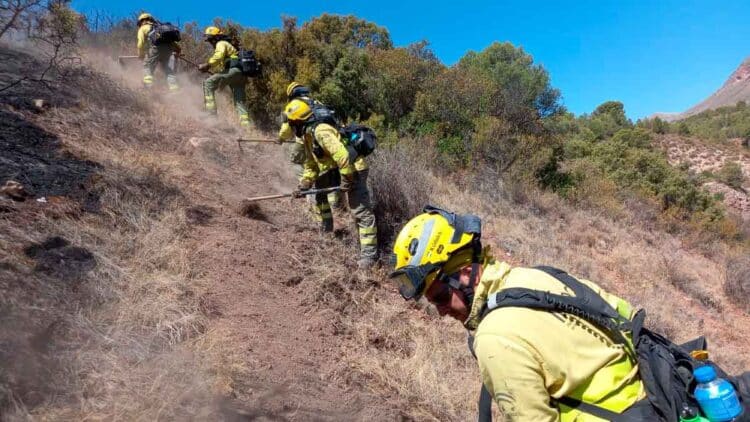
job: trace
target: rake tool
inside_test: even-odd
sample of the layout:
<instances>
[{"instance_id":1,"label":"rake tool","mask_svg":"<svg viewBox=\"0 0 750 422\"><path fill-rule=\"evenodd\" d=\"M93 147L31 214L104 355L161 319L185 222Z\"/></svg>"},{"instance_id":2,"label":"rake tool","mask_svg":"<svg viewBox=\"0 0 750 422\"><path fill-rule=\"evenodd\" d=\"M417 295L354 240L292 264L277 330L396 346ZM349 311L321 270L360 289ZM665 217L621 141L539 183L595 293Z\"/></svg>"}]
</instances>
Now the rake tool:
<instances>
[{"instance_id":1,"label":"rake tool","mask_svg":"<svg viewBox=\"0 0 750 422\"><path fill-rule=\"evenodd\" d=\"M239 138L241 139L236 139L238 147L241 152L243 151L242 147L242 143L268 143L279 144L288 143L292 143L295 141L281 141L268 138L246 139Z\"/></svg>"},{"instance_id":2,"label":"rake tool","mask_svg":"<svg viewBox=\"0 0 750 422\"><path fill-rule=\"evenodd\" d=\"M243 201L246 203L250 203L260 201L267 200L290 197L295 197L295 192L288 193L262 196L247 198ZM297 195L304 196L312 195L335 192L340 190L340 187L336 186L336 187L325 188L319 189L312 189L300 191Z\"/></svg>"}]
</instances>

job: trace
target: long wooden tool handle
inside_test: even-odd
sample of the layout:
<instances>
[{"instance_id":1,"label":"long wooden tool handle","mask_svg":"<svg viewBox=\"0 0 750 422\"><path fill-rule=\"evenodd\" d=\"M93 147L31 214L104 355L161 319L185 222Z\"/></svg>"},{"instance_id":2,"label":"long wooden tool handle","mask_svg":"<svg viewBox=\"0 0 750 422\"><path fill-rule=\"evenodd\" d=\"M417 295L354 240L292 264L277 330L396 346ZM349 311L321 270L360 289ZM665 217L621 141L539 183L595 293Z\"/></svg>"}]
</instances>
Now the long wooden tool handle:
<instances>
[{"instance_id":1,"label":"long wooden tool handle","mask_svg":"<svg viewBox=\"0 0 750 422\"><path fill-rule=\"evenodd\" d=\"M263 196L247 198L243 201L248 202L252 202L264 200L275 199L294 196L294 193L286 193L284 194L280 194ZM303 196L316 194L329 193L340 190L340 186L336 186L332 187L319 189L312 189L299 192Z\"/></svg>"},{"instance_id":2,"label":"long wooden tool handle","mask_svg":"<svg viewBox=\"0 0 750 422\"><path fill-rule=\"evenodd\" d=\"M262 196L247 198L243 201L248 202L253 202L265 200L275 199L287 197L291 197L292 195L291 193L287 193L285 194L281 194Z\"/></svg>"},{"instance_id":3,"label":"long wooden tool handle","mask_svg":"<svg viewBox=\"0 0 750 422\"><path fill-rule=\"evenodd\" d=\"M273 139L237 139L238 144L239 143L245 142L262 143L281 143ZM286 143L282 141L281 144L282 143Z\"/></svg>"}]
</instances>

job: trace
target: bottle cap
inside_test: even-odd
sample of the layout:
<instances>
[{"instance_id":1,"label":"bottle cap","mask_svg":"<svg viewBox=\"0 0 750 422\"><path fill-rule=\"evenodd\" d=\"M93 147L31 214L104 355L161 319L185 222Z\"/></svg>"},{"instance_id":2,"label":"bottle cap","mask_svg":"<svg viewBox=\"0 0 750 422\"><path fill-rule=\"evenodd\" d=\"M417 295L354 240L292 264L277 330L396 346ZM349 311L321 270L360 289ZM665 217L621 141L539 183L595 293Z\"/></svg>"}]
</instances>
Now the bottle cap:
<instances>
[{"instance_id":1,"label":"bottle cap","mask_svg":"<svg viewBox=\"0 0 750 422\"><path fill-rule=\"evenodd\" d=\"M705 365L698 368L694 370L694 375L697 381L701 383L709 382L716 378L716 373L713 367L709 365Z\"/></svg>"}]
</instances>

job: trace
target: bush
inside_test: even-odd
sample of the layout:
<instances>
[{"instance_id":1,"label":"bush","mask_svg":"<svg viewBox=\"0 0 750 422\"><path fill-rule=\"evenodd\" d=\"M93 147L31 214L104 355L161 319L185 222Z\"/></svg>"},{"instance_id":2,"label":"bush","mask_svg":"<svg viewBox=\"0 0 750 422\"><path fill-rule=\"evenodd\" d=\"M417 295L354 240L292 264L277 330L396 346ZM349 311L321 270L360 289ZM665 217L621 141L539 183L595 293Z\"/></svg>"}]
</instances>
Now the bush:
<instances>
[{"instance_id":1,"label":"bush","mask_svg":"<svg viewBox=\"0 0 750 422\"><path fill-rule=\"evenodd\" d=\"M745 181L745 177L743 173L740 165L736 162L730 162L728 161L720 168L716 175L718 179L723 183L727 185L736 189L740 189Z\"/></svg>"},{"instance_id":2,"label":"bush","mask_svg":"<svg viewBox=\"0 0 750 422\"><path fill-rule=\"evenodd\" d=\"M381 245L390 245L393 239L404 222L421 212L423 206L429 203L437 181L432 175L429 166L433 158L430 157L429 150L420 140L406 139L394 145L380 148L368 158L371 168L369 185L372 190L378 227L379 241Z\"/></svg>"},{"instance_id":3,"label":"bush","mask_svg":"<svg viewBox=\"0 0 750 422\"><path fill-rule=\"evenodd\" d=\"M724 290L730 300L742 308L747 312L750 312L750 256L745 253L738 253L729 257L726 262L725 271Z\"/></svg>"}]
</instances>

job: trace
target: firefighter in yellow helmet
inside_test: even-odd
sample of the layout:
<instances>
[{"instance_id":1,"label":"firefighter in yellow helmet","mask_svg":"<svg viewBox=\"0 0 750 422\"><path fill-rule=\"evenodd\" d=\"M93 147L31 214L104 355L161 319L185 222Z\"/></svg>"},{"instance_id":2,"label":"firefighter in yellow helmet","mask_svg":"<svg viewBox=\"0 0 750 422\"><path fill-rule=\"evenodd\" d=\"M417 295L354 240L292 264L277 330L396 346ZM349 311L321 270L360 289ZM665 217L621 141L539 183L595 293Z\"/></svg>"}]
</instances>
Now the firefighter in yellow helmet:
<instances>
[{"instance_id":1,"label":"firefighter in yellow helmet","mask_svg":"<svg viewBox=\"0 0 750 422\"><path fill-rule=\"evenodd\" d=\"M238 115L241 126L246 128L250 126L250 122L248 110L245 104L246 100L245 88L248 78L243 74L239 64L239 51L238 46L233 45L230 38L218 27L210 26L205 29L204 34L205 41L212 45L214 53L207 62L199 65L199 70L212 73L203 83L205 109L208 114L216 116L217 112L215 92L226 85L231 88L234 107Z\"/></svg>"},{"instance_id":2,"label":"firefighter in yellow helmet","mask_svg":"<svg viewBox=\"0 0 750 422\"><path fill-rule=\"evenodd\" d=\"M278 135L279 142L292 144L289 150L289 159L298 171L298 177L301 177L305 158L304 143L302 137L296 137L283 112L282 113L282 123ZM312 98L311 90L307 87L297 82L291 82L286 89L286 93L288 101L296 99L300 99L309 104L315 104L323 107L323 104ZM329 205L338 210L341 206L340 197L339 192L335 191L328 194ZM292 140L293 138L295 142L288 142Z\"/></svg>"},{"instance_id":3,"label":"firefighter in yellow helmet","mask_svg":"<svg viewBox=\"0 0 750 422\"><path fill-rule=\"evenodd\" d=\"M154 81L154 73L158 65L165 75L169 91L177 91L179 87L174 69L177 57L181 52L180 46L176 40L179 40L179 31L176 37L174 31L167 34L155 33L155 26L159 24L157 20L149 13L143 13L138 16L137 23L138 27L137 36L137 43L138 57L144 61L144 68L143 85L146 89L150 89L153 85Z\"/></svg>"},{"instance_id":4,"label":"firefighter in yellow helmet","mask_svg":"<svg viewBox=\"0 0 750 422\"><path fill-rule=\"evenodd\" d=\"M500 307L498 293L510 294L517 288L567 295L573 294L558 278L562 273L548 267L527 268L515 267L495 259L481 242L481 220L474 215L459 215L434 207L426 207L423 213L410 220L401 230L393 246L395 270L390 276L398 282L403 298L417 300L423 296L436 307L441 316L448 315L463 323L468 330L475 330L473 344L484 386L509 421L606 421L573 404L580 401L614 413L630 412L639 415L650 411L646 404L644 386L638 374L638 366L626 346L612 340L606 332L586 320L566 313L546 312L520 306ZM592 282L578 279L614 309L622 318L631 319L634 310L627 302L603 290Z\"/></svg>"},{"instance_id":5,"label":"firefighter in yellow helmet","mask_svg":"<svg viewBox=\"0 0 750 422\"><path fill-rule=\"evenodd\" d=\"M283 113L295 135L303 140L305 158L302 175L297 190L306 190L312 188L325 188L340 185L342 192L346 193L349 207L358 227L360 248L360 257L357 264L361 268L368 268L374 265L377 259L377 237L376 222L367 185L368 169L363 157L358 157L355 152L344 144L335 123L330 121L318 121L310 105L298 97L287 104ZM320 194L315 196L316 206L316 215L321 224L321 230L329 232L333 230L333 217L327 195Z\"/></svg>"}]
</instances>

